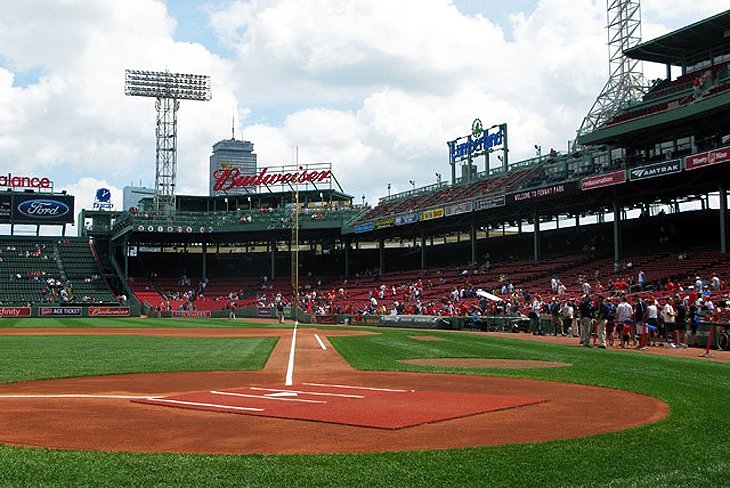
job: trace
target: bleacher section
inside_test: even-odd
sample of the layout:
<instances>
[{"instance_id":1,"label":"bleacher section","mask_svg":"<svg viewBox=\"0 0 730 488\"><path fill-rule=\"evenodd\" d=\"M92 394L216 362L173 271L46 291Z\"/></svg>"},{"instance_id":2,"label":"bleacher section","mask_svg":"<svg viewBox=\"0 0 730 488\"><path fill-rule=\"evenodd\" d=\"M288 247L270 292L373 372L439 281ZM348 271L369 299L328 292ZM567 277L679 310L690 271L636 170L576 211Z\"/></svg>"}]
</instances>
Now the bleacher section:
<instances>
[{"instance_id":1,"label":"bleacher section","mask_svg":"<svg viewBox=\"0 0 730 488\"><path fill-rule=\"evenodd\" d=\"M696 99L709 97L730 89L730 63L725 62L708 68L683 75L672 81L659 84L645 96L642 102L625 110L608 121L606 125L611 125L673 109L692 102Z\"/></svg>"},{"instance_id":2,"label":"bleacher section","mask_svg":"<svg viewBox=\"0 0 730 488\"><path fill-rule=\"evenodd\" d=\"M530 180L532 175L536 172L538 168L531 167L513 170L506 173L501 173L471 182L452 186L444 186L430 192L421 192L402 197L396 196L384 201L357 219L361 222L439 207L445 205L459 201L465 201L482 197L503 194L519 190L522 184Z\"/></svg>"},{"instance_id":3,"label":"bleacher section","mask_svg":"<svg viewBox=\"0 0 730 488\"><path fill-rule=\"evenodd\" d=\"M480 302L473 292L480 288L514 302L524 314L529 306L525 298L541 295L545 301L556 294L551 288L551 278L559 279L567 288L566 293L558 298L563 301L569 298L579 299L582 294L581 284L584 280L589 282L594 292L613 294L612 281L625 280L632 284L627 292L630 298L636 293L651 294L658 298L668 296L667 283L671 281L688 290L699 276L708 284L714 275L730 277L730 256L714 251L689 252L683 260L674 253L638 254L627 258L619 264L604 258L598 259L577 255L560 257L539 262L525 260L504 262L486 269L479 269L467 266L456 266L432 269L425 271L406 271L358 276L345 280L333 277L323 279L319 287L309 283L301 289L302 306L312 314L361 313L371 305L370 298L375 295L377 302L377 311L389 313L396 301L412 307L418 302L429 313L447 314L452 290L471 290L472 294L455 302L455 313L463 315ZM196 310L221 310L230 303L229 294L235 293L237 307L255 307L272 303L279 294L288 304L292 300L292 291L289 278L285 277L264 283L257 279L245 278L213 280L201 298L195 299ZM141 301L167 309L167 301L154 288L160 288L167 295L189 291L192 287L183 287L170 278L158 280L135 279L131 284ZM639 290L635 280L640 269L646 274L648 282L644 290ZM722 290L711 291L711 296L723 297L730 291L725 284ZM502 284L514 286L514 293L501 294ZM174 311L186 300L169 300ZM384 291L382 298L378 295L382 287Z\"/></svg>"},{"instance_id":4,"label":"bleacher section","mask_svg":"<svg viewBox=\"0 0 730 488\"><path fill-rule=\"evenodd\" d=\"M40 304L75 303L79 304L116 303L116 299L107 282L103 279L97 262L89 243L83 239L67 239L57 240L40 238L24 239L6 237L0 241L0 303L5 304Z\"/></svg>"}]
</instances>

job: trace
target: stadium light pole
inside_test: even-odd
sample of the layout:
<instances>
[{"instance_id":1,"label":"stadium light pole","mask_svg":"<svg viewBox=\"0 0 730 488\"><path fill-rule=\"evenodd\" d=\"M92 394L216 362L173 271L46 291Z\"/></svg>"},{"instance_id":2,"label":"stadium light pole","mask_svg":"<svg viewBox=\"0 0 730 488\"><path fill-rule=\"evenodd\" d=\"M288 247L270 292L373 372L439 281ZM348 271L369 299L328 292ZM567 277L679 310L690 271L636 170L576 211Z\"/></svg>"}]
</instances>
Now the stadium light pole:
<instances>
[{"instance_id":1,"label":"stadium light pole","mask_svg":"<svg viewBox=\"0 0 730 488\"><path fill-rule=\"evenodd\" d=\"M177 154L177 112L180 100L210 101L211 97L210 76L177 73L136 70L125 70L125 95L157 98L155 105L157 114L156 127L156 166L154 203L156 211L160 214L169 215L175 211L175 197Z\"/></svg>"}]
</instances>

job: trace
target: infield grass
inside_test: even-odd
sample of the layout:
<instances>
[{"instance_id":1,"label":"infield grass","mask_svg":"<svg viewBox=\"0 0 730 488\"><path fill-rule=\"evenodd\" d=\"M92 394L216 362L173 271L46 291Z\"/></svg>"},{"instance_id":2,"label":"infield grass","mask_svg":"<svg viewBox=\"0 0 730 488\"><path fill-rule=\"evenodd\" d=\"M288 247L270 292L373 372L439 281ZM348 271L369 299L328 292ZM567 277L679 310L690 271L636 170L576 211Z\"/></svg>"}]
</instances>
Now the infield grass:
<instances>
[{"instance_id":1,"label":"infield grass","mask_svg":"<svg viewBox=\"0 0 730 488\"><path fill-rule=\"evenodd\" d=\"M670 405L670 417L657 423L610 434L534 444L434 451L351 455L225 456L82 452L0 447L0 486L265 486L310 487L331 486L354 487L502 486L653 487L730 487L730 364L702 360L682 359L506 339L482 335L427 332L445 339L438 342L413 340L414 331L378 329L379 335L354 337L330 337L330 341L349 362L360 369L507 375L619 388L657 397ZM571 367L531 370L472 370L403 364L399 359L453 357L536 359L573 363ZM39 354L34 360L19 361L17 349L15 361L1 363L4 370L12 362L15 368L3 372L3 382L52 373L55 360ZM96 364L90 359L109 344L89 343L89 361L82 374L101 374L111 369L136 366L121 360L114 365ZM204 354L222 358L234 354L223 339ZM44 337L47 346L63 350L63 337ZM132 346L127 353L143 365L145 355ZM612 414L601 410L585 412L587 420ZM177 338L158 338L173 345Z\"/></svg>"}]
</instances>

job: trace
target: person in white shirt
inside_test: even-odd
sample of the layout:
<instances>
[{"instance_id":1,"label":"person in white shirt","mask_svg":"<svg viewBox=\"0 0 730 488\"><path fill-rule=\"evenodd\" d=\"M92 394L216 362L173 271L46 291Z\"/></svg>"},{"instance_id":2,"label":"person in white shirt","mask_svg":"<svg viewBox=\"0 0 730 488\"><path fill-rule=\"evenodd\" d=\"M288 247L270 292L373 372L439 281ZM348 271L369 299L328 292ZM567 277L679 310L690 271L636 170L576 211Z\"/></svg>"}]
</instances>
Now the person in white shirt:
<instances>
[{"instance_id":1,"label":"person in white shirt","mask_svg":"<svg viewBox=\"0 0 730 488\"><path fill-rule=\"evenodd\" d=\"M591 286L588 281L585 281L582 285L582 290L584 295L589 295L591 290Z\"/></svg>"},{"instance_id":2,"label":"person in white shirt","mask_svg":"<svg viewBox=\"0 0 730 488\"><path fill-rule=\"evenodd\" d=\"M575 309L571 300L566 301L561 310L561 314L563 318L563 335L567 334L569 330L571 334L575 337L577 337L577 329L574 325L575 315Z\"/></svg>"},{"instance_id":3,"label":"person in white shirt","mask_svg":"<svg viewBox=\"0 0 730 488\"><path fill-rule=\"evenodd\" d=\"M532 321L532 329L533 335L544 335L544 333L541 326L540 317L543 307L543 303L540 295L536 295L538 296L533 300L531 307L530 317Z\"/></svg>"},{"instance_id":4,"label":"person in white shirt","mask_svg":"<svg viewBox=\"0 0 730 488\"><path fill-rule=\"evenodd\" d=\"M647 304L647 315L646 324L649 329L648 333L650 338L651 345L656 347L656 338L658 330L658 310L657 306L656 301L652 299Z\"/></svg>"},{"instance_id":5,"label":"person in white shirt","mask_svg":"<svg viewBox=\"0 0 730 488\"><path fill-rule=\"evenodd\" d=\"M616 306L616 334L620 339L622 348L627 347L629 342L633 342L634 336L631 332L632 329L629 323L632 323L634 314L633 307L629 304L625 295L622 295L620 303Z\"/></svg>"},{"instance_id":6,"label":"person in white shirt","mask_svg":"<svg viewBox=\"0 0 730 488\"><path fill-rule=\"evenodd\" d=\"M675 310L673 306L673 301L671 297L668 297L665 304L662 309L661 313L662 323L660 327L660 336L662 339L662 341L666 340L666 334L669 332L674 330L674 326L676 314Z\"/></svg>"}]
</instances>

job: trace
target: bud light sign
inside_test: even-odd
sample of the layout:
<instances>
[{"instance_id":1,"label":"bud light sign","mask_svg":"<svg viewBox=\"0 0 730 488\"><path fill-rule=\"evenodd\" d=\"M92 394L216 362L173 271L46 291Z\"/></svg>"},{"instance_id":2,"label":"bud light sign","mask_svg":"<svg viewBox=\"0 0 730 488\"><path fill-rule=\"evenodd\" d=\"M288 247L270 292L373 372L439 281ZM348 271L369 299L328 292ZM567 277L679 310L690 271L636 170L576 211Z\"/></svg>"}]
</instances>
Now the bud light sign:
<instances>
[{"instance_id":1,"label":"bud light sign","mask_svg":"<svg viewBox=\"0 0 730 488\"><path fill-rule=\"evenodd\" d=\"M73 197L68 196L42 195L44 196L24 195L16 195L13 199L13 205L12 220L16 222L27 223L72 223L74 219Z\"/></svg>"}]
</instances>

